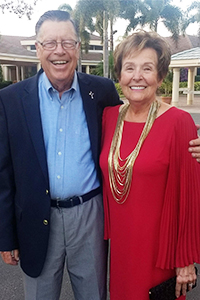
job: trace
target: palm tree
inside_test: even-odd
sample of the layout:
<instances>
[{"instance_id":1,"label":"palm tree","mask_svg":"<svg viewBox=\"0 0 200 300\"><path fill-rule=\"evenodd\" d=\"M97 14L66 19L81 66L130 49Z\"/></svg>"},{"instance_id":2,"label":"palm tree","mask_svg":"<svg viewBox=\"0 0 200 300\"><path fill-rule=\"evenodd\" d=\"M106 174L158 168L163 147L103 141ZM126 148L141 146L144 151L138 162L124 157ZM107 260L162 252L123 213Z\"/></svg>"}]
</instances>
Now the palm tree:
<instances>
[{"instance_id":1,"label":"palm tree","mask_svg":"<svg viewBox=\"0 0 200 300\"><path fill-rule=\"evenodd\" d=\"M88 20L84 21L83 19L83 15L81 14L79 9L77 7L74 11L72 8L69 4L63 4L59 6L58 9L61 10L67 11L71 15L74 20L77 30L79 36L81 40L81 50L78 63L78 71L81 72L82 70L81 57L82 59L82 52L84 49L86 53L88 52L89 48L90 36L90 32L85 28L89 28L91 30L89 31L94 31L94 27L91 23L91 20Z\"/></svg>"},{"instance_id":2,"label":"palm tree","mask_svg":"<svg viewBox=\"0 0 200 300\"><path fill-rule=\"evenodd\" d=\"M110 51L109 56L109 71L110 79L111 77L114 81L118 81L117 80L114 70L114 63L113 52ZM104 76L104 73L103 62L101 62L92 70L91 74L92 74L100 76Z\"/></svg>"},{"instance_id":3,"label":"palm tree","mask_svg":"<svg viewBox=\"0 0 200 300\"><path fill-rule=\"evenodd\" d=\"M108 78L108 22L111 22L113 24L117 15L118 15L119 7L119 0L100 0L96 1L92 0L79 0L75 8L76 13L79 13L82 19L83 27L86 25L86 20L90 22L90 24L93 24L95 30L99 33L102 38L104 53L104 76ZM112 45L113 31L112 29L111 32L111 37L112 35L111 41ZM93 22L93 17L95 20L94 24Z\"/></svg>"},{"instance_id":4,"label":"palm tree","mask_svg":"<svg viewBox=\"0 0 200 300\"><path fill-rule=\"evenodd\" d=\"M123 13L124 18L129 20L130 22L126 30L128 33L131 29L135 29L138 25L142 27L147 26L152 30L157 32L159 22L163 22L168 31L172 33L172 38L176 41L178 41L179 36L181 28L182 12L178 7L171 5L171 0L139 0L136 2L132 0L127 1L126 8Z\"/></svg>"},{"instance_id":5,"label":"palm tree","mask_svg":"<svg viewBox=\"0 0 200 300\"><path fill-rule=\"evenodd\" d=\"M199 26L198 29L198 35L200 39L200 2L198 1L196 1L192 3L188 9L188 13L192 11L196 11L195 12L191 17L188 17L184 25L185 25L184 29L185 29L192 23L193 23L197 22Z\"/></svg>"},{"instance_id":6,"label":"palm tree","mask_svg":"<svg viewBox=\"0 0 200 300\"><path fill-rule=\"evenodd\" d=\"M133 28L133 30L139 25L140 21L140 17L138 14L141 0L136 1L132 0L120 0L120 8L119 17L121 18L129 21L129 23L125 31L125 35L127 35Z\"/></svg>"}]
</instances>

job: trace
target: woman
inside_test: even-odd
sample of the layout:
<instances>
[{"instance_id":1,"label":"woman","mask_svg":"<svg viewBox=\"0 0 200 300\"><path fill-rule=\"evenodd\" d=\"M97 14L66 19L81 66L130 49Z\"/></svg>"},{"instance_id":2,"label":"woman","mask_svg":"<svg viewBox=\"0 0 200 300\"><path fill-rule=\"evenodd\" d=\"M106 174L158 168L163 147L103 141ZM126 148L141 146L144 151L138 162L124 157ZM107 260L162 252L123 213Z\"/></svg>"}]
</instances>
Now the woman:
<instances>
[{"instance_id":1,"label":"woman","mask_svg":"<svg viewBox=\"0 0 200 300\"><path fill-rule=\"evenodd\" d=\"M105 108L103 120L102 149L100 163L103 175L105 218L105 238L110 240L111 249L110 272L110 292L111 300L149 300L149 289L176 275L176 297L186 294L186 289L195 283L196 277L194 263L200 261L200 167L187 150L189 141L197 137L196 128L189 114L156 99L156 92L167 72L171 57L169 48L163 39L155 33L140 31L127 38L115 49L115 69L121 86L128 103L121 106Z\"/></svg>"}]
</instances>

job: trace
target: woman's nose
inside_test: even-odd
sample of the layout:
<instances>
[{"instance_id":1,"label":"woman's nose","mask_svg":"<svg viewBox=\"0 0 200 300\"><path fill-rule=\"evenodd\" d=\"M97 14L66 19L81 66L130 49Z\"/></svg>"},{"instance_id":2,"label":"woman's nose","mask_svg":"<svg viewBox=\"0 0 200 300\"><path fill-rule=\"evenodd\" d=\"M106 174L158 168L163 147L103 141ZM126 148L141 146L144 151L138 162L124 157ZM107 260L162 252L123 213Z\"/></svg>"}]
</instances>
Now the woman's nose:
<instances>
[{"instance_id":1,"label":"woman's nose","mask_svg":"<svg viewBox=\"0 0 200 300\"><path fill-rule=\"evenodd\" d=\"M142 79L142 71L139 69L135 69L133 73L133 79L137 81Z\"/></svg>"}]
</instances>

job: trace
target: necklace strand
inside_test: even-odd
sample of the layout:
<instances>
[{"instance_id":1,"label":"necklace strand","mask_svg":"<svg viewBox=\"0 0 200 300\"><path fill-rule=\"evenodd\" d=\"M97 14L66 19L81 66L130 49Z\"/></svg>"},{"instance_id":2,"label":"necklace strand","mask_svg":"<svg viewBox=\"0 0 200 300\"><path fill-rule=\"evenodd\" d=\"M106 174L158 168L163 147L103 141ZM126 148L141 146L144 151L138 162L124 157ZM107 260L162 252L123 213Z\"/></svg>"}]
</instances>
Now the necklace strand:
<instances>
[{"instance_id":1,"label":"necklace strand","mask_svg":"<svg viewBox=\"0 0 200 300\"><path fill-rule=\"evenodd\" d=\"M112 194L115 200L119 204L123 204L126 200L130 191L132 179L133 166L141 148L143 143L149 132L157 116L157 113L160 106L159 102L156 99L151 105L148 114L146 122L137 144L134 150L123 160L120 156L120 149L122 137L125 116L128 110L130 105L129 103L124 105L119 113L117 123L114 134L109 153L108 160L108 165L109 181ZM119 161L124 164L120 165Z\"/></svg>"}]
</instances>

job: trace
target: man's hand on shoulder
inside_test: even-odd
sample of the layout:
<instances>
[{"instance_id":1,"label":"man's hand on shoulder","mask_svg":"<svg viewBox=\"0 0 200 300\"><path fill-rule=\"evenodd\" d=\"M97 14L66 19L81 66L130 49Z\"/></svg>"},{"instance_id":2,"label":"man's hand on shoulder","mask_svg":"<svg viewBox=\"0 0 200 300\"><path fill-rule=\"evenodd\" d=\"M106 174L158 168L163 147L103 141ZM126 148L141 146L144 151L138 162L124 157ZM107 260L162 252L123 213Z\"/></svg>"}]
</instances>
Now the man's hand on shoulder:
<instances>
[{"instance_id":1,"label":"man's hand on shoulder","mask_svg":"<svg viewBox=\"0 0 200 300\"><path fill-rule=\"evenodd\" d=\"M189 143L190 147L189 148L189 152L191 152L192 157L196 158L196 159L200 164L200 137L194 140L191 140ZM197 129L197 131L200 127L200 125L196 125Z\"/></svg>"}]
</instances>

